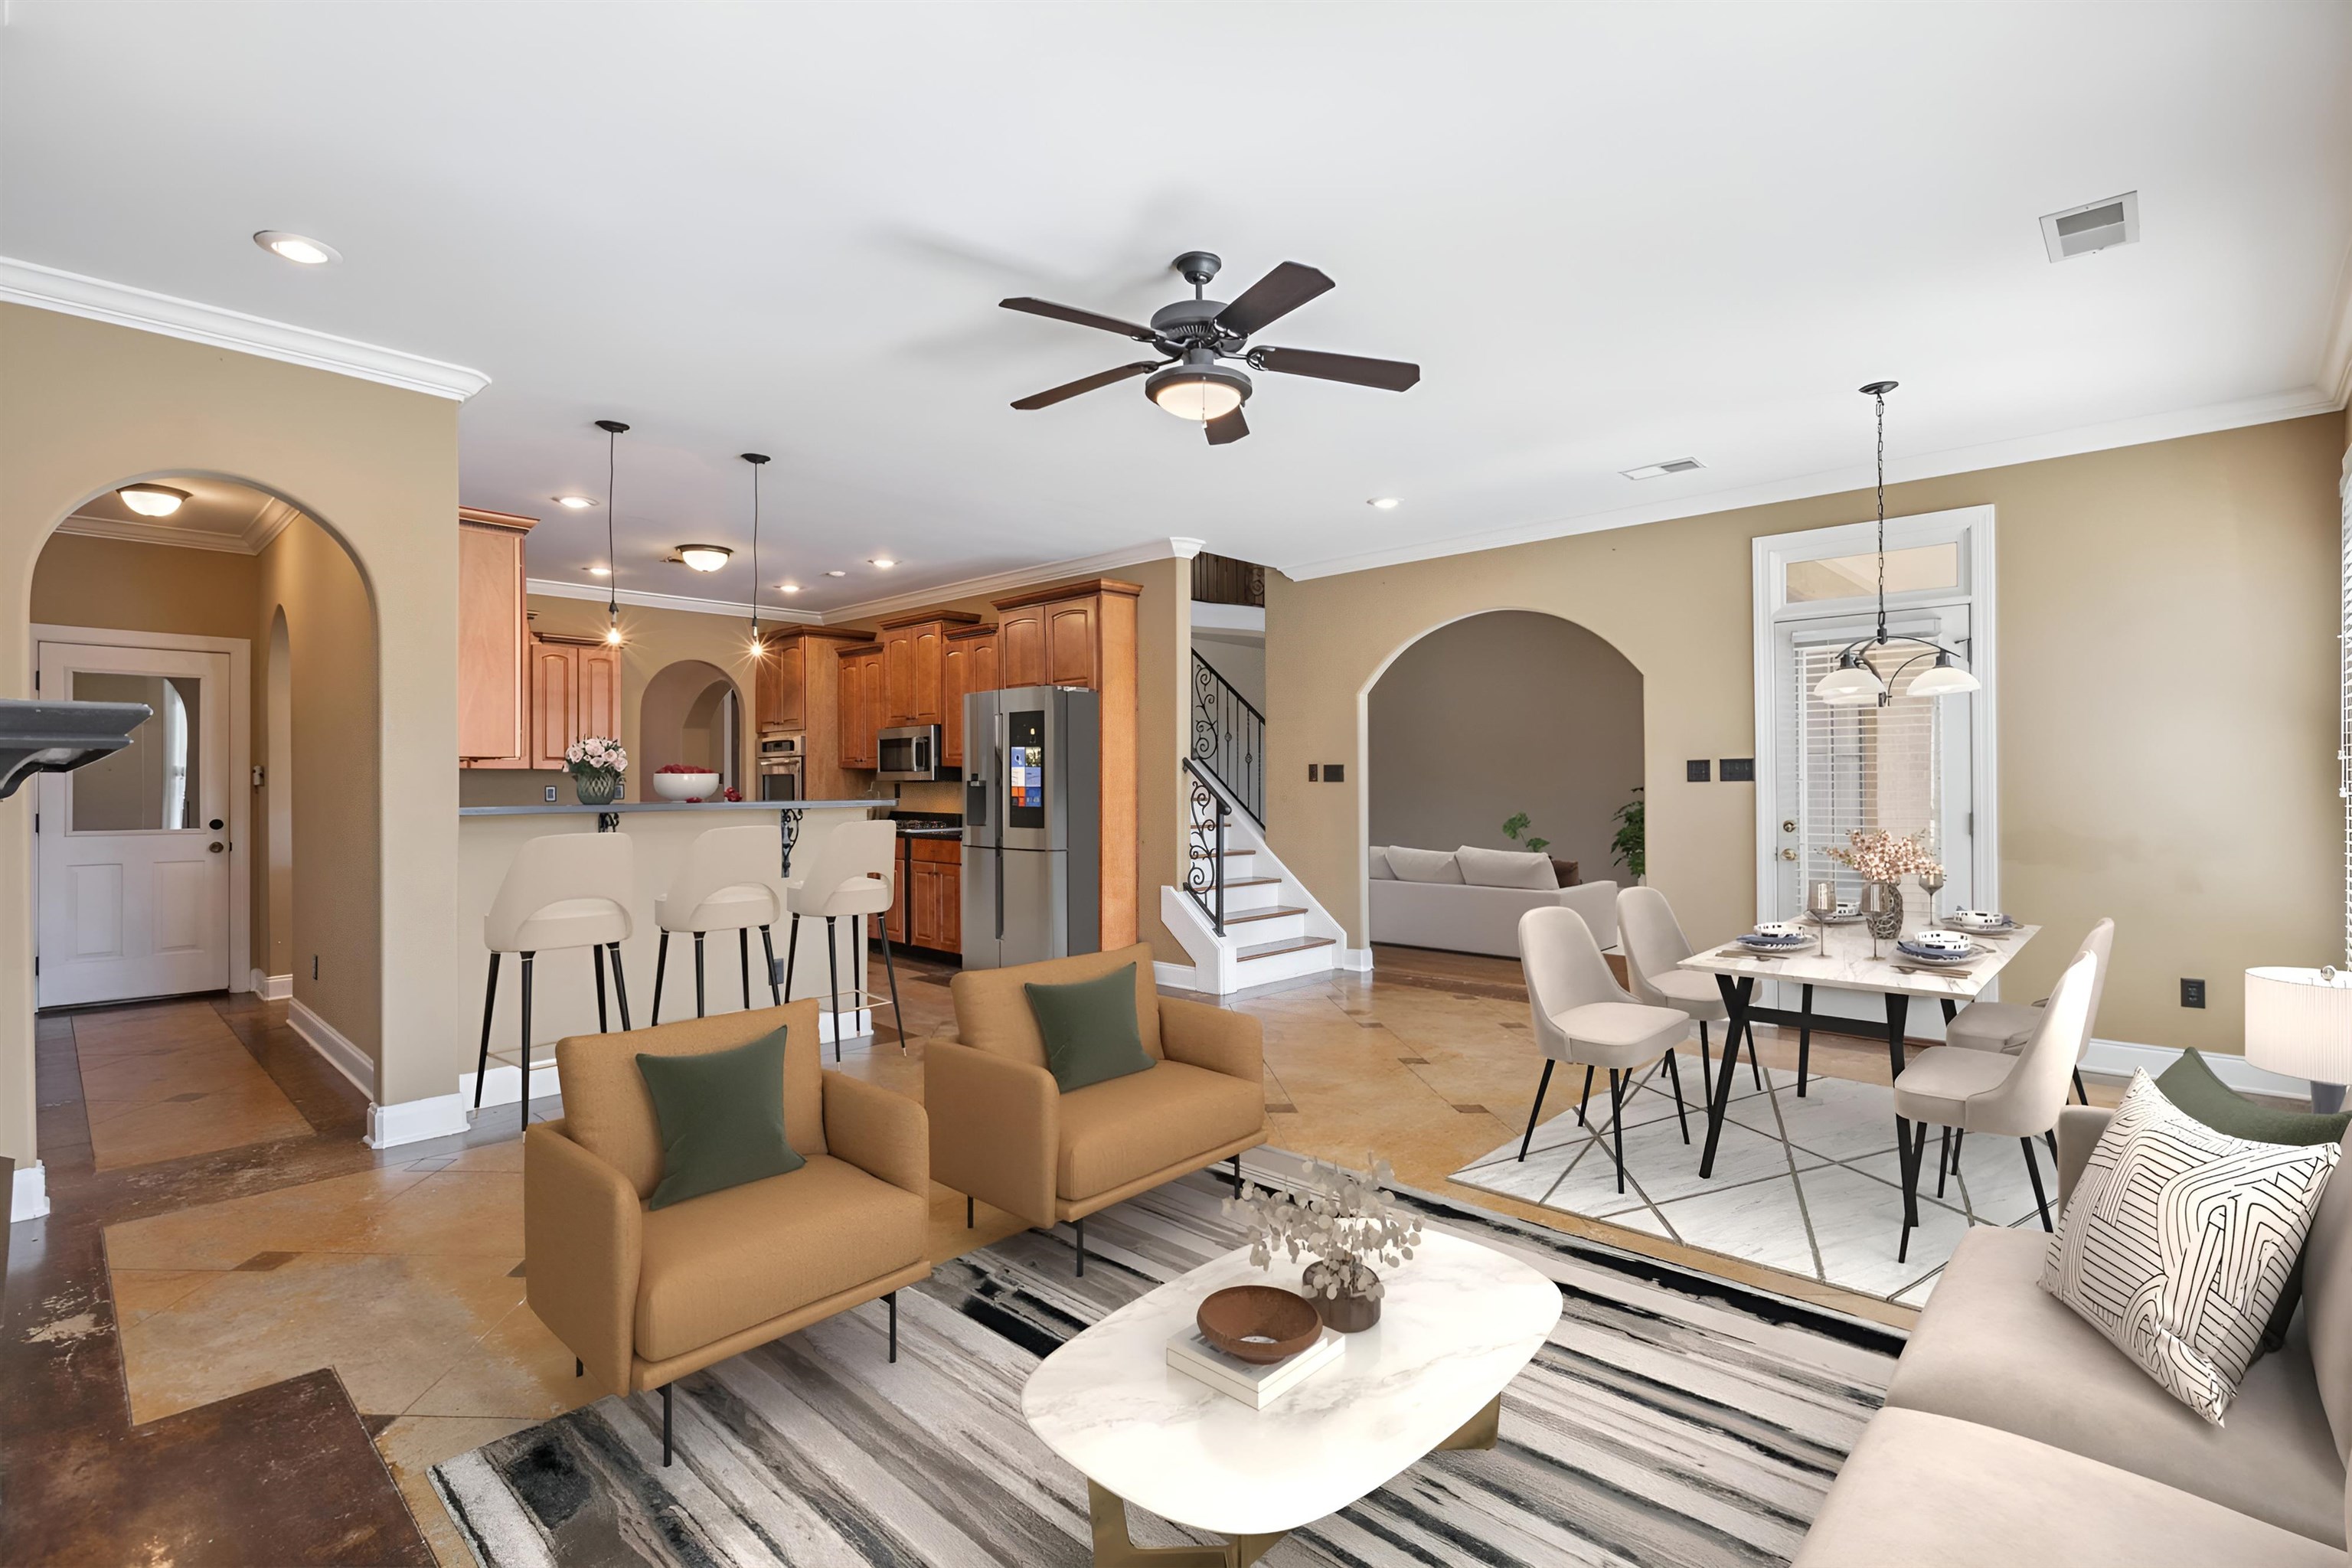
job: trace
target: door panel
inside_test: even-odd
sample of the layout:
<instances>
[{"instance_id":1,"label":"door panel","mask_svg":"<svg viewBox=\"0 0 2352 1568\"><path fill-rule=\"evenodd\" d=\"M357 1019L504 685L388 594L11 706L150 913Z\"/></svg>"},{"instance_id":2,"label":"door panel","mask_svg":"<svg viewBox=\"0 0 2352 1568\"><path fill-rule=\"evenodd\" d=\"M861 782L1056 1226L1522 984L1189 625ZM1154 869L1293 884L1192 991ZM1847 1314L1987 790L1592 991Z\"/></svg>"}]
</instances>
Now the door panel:
<instances>
[{"instance_id":1,"label":"door panel","mask_svg":"<svg viewBox=\"0 0 2352 1568\"><path fill-rule=\"evenodd\" d=\"M1048 671L1044 683L1092 688L1097 684L1095 622L1096 601L1089 597L1046 606L1045 645Z\"/></svg>"},{"instance_id":2,"label":"door panel","mask_svg":"<svg viewBox=\"0 0 2352 1568\"><path fill-rule=\"evenodd\" d=\"M572 738L577 681L576 649L563 645L535 643L533 648L533 731L532 763L533 768L561 770L566 766L565 753Z\"/></svg>"},{"instance_id":3,"label":"door panel","mask_svg":"<svg viewBox=\"0 0 2352 1568\"><path fill-rule=\"evenodd\" d=\"M996 684L1009 688L1045 684L1046 665L1044 616L1042 607L1033 605L1004 613L998 628L998 649L1002 679Z\"/></svg>"},{"instance_id":4,"label":"door panel","mask_svg":"<svg viewBox=\"0 0 2352 1568\"><path fill-rule=\"evenodd\" d=\"M38 648L41 689L79 700L142 701L154 710L121 751L77 773L43 775L37 783L37 1006L49 1007L226 988L230 982L229 656L220 652L44 641Z\"/></svg>"},{"instance_id":5,"label":"door panel","mask_svg":"<svg viewBox=\"0 0 2352 1568\"><path fill-rule=\"evenodd\" d=\"M578 707L574 721L574 739L593 736L616 739L621 733L620 657L617 649L599 647L578 649Z\"/></svg>"}]
</instances>

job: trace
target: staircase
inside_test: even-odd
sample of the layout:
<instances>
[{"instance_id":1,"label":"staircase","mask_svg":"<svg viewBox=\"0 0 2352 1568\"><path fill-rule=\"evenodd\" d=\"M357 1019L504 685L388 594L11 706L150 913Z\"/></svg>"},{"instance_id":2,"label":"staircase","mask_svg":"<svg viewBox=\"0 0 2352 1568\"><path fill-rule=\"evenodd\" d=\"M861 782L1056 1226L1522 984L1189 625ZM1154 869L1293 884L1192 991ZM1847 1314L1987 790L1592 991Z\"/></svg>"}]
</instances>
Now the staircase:
<instances>
[{"instance_id":1,"label":"staircase","mask_svg":"<svg viewBox=\"0 0 2352 1568\"><path fill-rule=\"evenodd\" d=\"M1220 994L1333 970L1344 957L1342 928L1265 846L1263 828L1263 718L1195 653L1192 714L1193 754L1182 763L1188 802L1187 850L1190 868L1185 888L1162 887L1161 920L1193 960L1193 988Z\"/></svg>"}]
</instances>

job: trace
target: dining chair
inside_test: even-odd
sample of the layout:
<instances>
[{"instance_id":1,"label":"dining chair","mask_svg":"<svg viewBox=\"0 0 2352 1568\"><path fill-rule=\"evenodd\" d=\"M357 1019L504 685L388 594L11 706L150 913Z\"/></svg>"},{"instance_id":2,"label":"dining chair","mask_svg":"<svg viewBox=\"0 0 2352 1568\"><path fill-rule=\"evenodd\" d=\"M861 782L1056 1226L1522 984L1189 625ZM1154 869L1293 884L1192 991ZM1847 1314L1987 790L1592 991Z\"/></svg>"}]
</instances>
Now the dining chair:
<instances>
[{"instance_id":1,"label":"dining chair","mask_svg":"<svg viewBox=\"0 0 2352 1568\"><path fill-rule=\"evenodd\" d=\"M1625 959L1629 987L1634 1000L1648 1005L1676 1008L1698 1024L1703 1071L1710 1071L1708 1023L1727 1020L1727 1012L1715 974L1677 967L1696 951L1686 938L1664 895L1654 887L1635 886L1621 889L1617 900L1619 946ZM1758 1089L1764 1087L1750 1036L1748 1054L1752 1078Z\"/></svg>"},{"instance_id":2,"label":"dining chair","mask_svg":"<svg viewBox=\"0 0 2352 1568\"><path fill-rule=\"evenodd\" d=\"M1637 1003L1618 984L1588 926L1576 911L1557 905L1528 910L1519 920L1518 937L1535 1037L1546 1059L1518 1158L1525 1161L1554 1068L1561 1061L1588 1067L1588 1087L1594 1067L1607 1069L1612 1111L1612 1153L1619 1194L1624 1191L1622 1107L1636 1071L1663 1060L1674 1089L1684 1142L1690 1141L1675 1047L1687 1037L1691 1019L1681 1008Z\"/></svg>"},{"instance_id":3,"label":"dining chair","mask_svg":"<svg viewBox=\"0 0 2352 1568\"><path fill-rule=\"evenodd\" d=\"M1906 1261L1908 1237L1917 1222L1917 1193L1928 1125L2019 1139L2044 1231L2054 1229L2033 1148L2035 1138L2049 1138L2055 1169L2054 1125L2067 1100L2069 1074L2088 1035L2100 967L2096 954L2085 951L2074 958L2046 1003L2033 1032L2017 1055L1945 1045L1929 1048L1912 1060L1894 1081L1895 1113L1912 1126L1908 1146L1899 1150L1905 1210L1897 1261Z\"/></svg>"},{"instance_id":4,"label":"dining chair","mask_svg":"<svg viewBox=\"0 0 2352 1568\"><path fill-rule=\"evenodd\" d=\"M2046 1007L2046 1000L2029 1005L1979 1000L1965 1005L1947 1025L1946 1040L1950 1046L2014 1055L2021 1051L2040 1025ZM2090 1023L2082 1044L2084 1054L2093 1035L2111 958L2115 921L2104 918L2094 926L2079 946L2076 956L2092 955L2097 969L2091 994ZM2082 1080L2079 1057L2072 1071L2073 1090L2084 1104L2090 1103Z\"/></svg>"}]
</instances>

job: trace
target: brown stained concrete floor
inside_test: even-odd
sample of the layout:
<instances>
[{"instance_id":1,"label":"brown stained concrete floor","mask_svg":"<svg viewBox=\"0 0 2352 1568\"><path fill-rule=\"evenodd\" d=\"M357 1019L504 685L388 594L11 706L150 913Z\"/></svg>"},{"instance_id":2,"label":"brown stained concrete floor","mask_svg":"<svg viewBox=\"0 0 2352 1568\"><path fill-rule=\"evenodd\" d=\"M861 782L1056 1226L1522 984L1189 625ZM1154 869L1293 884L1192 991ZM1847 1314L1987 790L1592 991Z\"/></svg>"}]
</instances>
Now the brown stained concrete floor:
<instances>
[{"instance_id":1,"label":"brown stained concrete floor","mask_svg":"<svg viewBox=\"0 0 2352 1568\"><path fill-rule=\"evenodd\" d=\"M357 1142L363 1101L284 1027L284 1007L241 997L189 1000L45 1020L44 1148L58 1210L46 1226L88 1243L79 1292L53 1289L76 1271L61 1254L47 1268L53 1303L84 1309L88 1354L68 1380L101 1396L58 1399L0 1424L0 1458L10 1462L11 1523L0 1544L98 1541L101 1523L82 1519L79 1535L43 1531L60 1498L17 1483L19 1458L48 1420L82 1422L98 1451L232 1408L230 1401L303 1396L338 1433L354 1417L383 1461L373 1483L348 1441L335 1458L382 1514L384 1475L442 1563L470 1562L425 1479L428 1466L593 1398L572 1373L572 1356L524 1304L519 1112L493 1107L467 1137L375 1153ZM1910 1310L1635 1232L1450 1184L1448 1175L1523 1129L1539 1068L1514 962L1383 947L1373 973L1301 979L1225 1000L1264 1022L1271 1144L1355 1165L1386 1157L1402 1184L1882 1321L1908 1326ZM901 955L906 1048L885 1013L877 1039L849 1044L842 1070L920 1099L923 1040L954 1032L948 963ZM930 1256L941 1261L1023 1228L1021 1219L982 1205L977 1228L966 1229L961 1194L933 1187ZM21 1245L13 1258L1 1373L71 1328L20 1299ZM1815 1033L1814 1071L1885 1084L1889 1071L1883 1042ZM1794 1068L1794 1036L1762 1026L1756 1037L1766 1064ZM343 1560L399 1562L394 1521L378 1516L365 1555ZM186 1550L141 1552L148 1561L203 1561ZM2094 1083L2094 1099L2112 1104L2118 1086ZM535 1118L561 1114L551 1098L534 1104Z\"/></svg>"}]
</instances>

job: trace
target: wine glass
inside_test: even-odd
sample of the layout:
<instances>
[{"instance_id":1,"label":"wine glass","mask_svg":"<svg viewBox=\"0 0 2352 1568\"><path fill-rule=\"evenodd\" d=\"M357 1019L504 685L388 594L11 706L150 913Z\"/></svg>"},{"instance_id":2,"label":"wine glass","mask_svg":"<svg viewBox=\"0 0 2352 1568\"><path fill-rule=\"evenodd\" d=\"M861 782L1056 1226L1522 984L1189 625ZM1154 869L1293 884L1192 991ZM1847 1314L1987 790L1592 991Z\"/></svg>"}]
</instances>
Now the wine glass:
<instances>
[{"instance_id":1,"label":"wine glass","mask_svg":"<svg viewBox=\"0 0 2352 1568\"><path fill-rule=\"evenodd\" d=\"M1838 903L1836 884L1833 879L1818 879L1810 883L1807 900L1807 910L1817 925L1825 930L1831 917L1836 913Z\"/></svg>"},{"instance_id":2,"label":"wine glass","mask_svg":"<svg viewBox=\"0 0 2352 1568\"><path fill-rule=\"evenodd\" d=\"M1932 928L1937 923L1937 896L1947 884L1947 878L1942 864L1939 860L1932 863L1932 869L1919 872L1916 879L1928 897L1926 919L1927 925Z\"/></svg>"},{"instance_id":3,"label":"wine glass","mask_svg":"<svg viewBox=\"0 0 2352 1568\"><path fill-rule=\"evenodd\" d=\"M1894 889L1891 884L1872 881L1864 883L1859 908L1867 918L1891 913L1896 907ZM1874 961L1880 957L1876 920L1867 920L1871 931Z\"/></svg>"}]
</instances>

